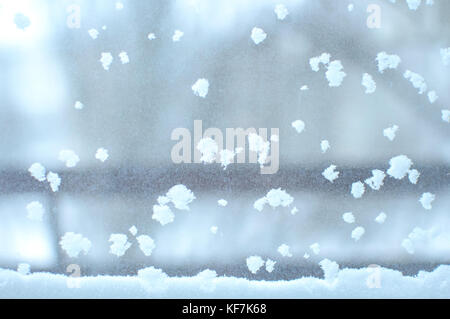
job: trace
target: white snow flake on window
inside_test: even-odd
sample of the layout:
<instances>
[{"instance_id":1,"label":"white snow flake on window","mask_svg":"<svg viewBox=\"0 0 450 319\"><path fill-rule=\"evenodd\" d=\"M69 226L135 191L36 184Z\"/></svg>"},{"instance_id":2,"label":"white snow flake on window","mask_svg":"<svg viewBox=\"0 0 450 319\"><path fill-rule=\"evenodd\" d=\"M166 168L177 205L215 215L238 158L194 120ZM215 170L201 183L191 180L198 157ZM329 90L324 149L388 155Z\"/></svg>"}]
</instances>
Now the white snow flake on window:
<instances>
[{"instance_id":1,"label":"white snow flake on window","mask_svg":"<svg viewBox=\"0 0 450 319\"><path fill-rule=\"evenodd\" d=\"M278 19L280 20L284 20L287 16L289 13L285 5L281 4L277 4L275 7L274 11L277 16Z\"/></svg>"},{"instance_id":2,"label":"white snow flake on window","mask_svg":"<svg viewBox=\"0 0 450 319\"><path fill-rule=\"evenodd\" d=\"M264 198L261 198L255 201L253 207L257 210L261 212L262 211L264 207L267 202L267 201L266 197L262 197Z\"/></svg>"},{"instance_id":3,"label":"white snow flake on window","mask_svg":"<svg viewBox=\"0 0 450 319\"><path fill-rule=\"evenodd\" d=\"M292 257L292 254L290 252L290 247L288 245L284 244L280 245L277 250L282 256L287 257Z\"/></svg>"},{"instance_id":4,"label":"white snow flake on window","mask_svg":"<svg viewBox=\"0 0 450 319\"><path fill-rule=\"evenodd\" d=\"M301 133L305 128L305 123L301 120L297 120L293 122L292 121L291 126L299 133Z\"/></svg>"},{"instance_id":5,"label":"white snow flake on window","mask_svg":"<svg viewBox=\"0 0 450 319\"><path fill-rule=\"evenodd\" d=\"M354 198L361 198L365 191L365 187L363 183L360 181L353 183L351 189L351 194L352 194Z\"/></svg>"},{"instance_id":6,"label":"white snow flake on window","mask_svg":"<svg viewBox=\"0 0 450 319\"><path fill-rule=\"evenodd\" d=\"M49 172L47 175L47 180L50 184L50 186L53 192L57 192L61 183L61 180L58 174L57 173Z\"/></svg>"},{"instance_id":7,"label":"white snow flake on window","mask_svg":"<svg viewBox=\"0 0 450 319\"><path fill-rule=\"evenodd\" d=\"M109 157L108 150L107 150L103 148L98 148L95 155L95 158L101 161L101 162L105 162L108 158Z\"/></svg>"},{"instance_id":8,"label":"white snow flake on window","mask_svg":"<svg viewBox=\"0 0 450 319\"><path fill-rule=\"evenodd\" d=\"M433 209L431 204L435 199L436 196L434 194L427 192L425 194L424 192L419 200L422 205L424 209L429 210Z\"/></svg>"},{"instance_id":9,"label":"white snow flake on window","mask_svg":"<svg viewBox=\"0 0 450 319\"><path fill-rule=\"evenodd\" d=\"M441 56L443 64L446 66L450 65L450 47L446 48L442 48L440 51Z\"/></svg>"},{"instance_id":10,"label":"white snow flake on window","mask_svg":"<svg viewBox=\"0 0 450 319\"><path fill-rule=\"evenodd\" d=\"M174 186L170 189L169 190L166 195L178 210L189 210L188 204L189 204L196 198L191 190L188 189L185 185L179 184Z\"/></svg>"},{"instance_id":11,"label":"white snow flake on window","mask_svg":"<svg viewBox=\"0 0 450 319\"><path fill-rule=\"evenodd\" d=\"M209 82L207 79L201 78L200 77L192 86L192 90L195 95L200 97L205 98L208 93L209 87Z\"/></svg>"},{"instance_id":12,"label":"white snow flake on window","mask_svg":"<svg viewBox=\"0 0 450 319\"><path fill-rule=\"evenodd\" d=\"M257 45L262 42L266 39L267 35L261 28L255 27L252 29L251 36L251 37L255 44Z\"/></svg>"},{"instance_id":13,"label":"white snow flake on window","mask_svg":"<svg viewBox=\"0 0 450 319\"><path fill-rule=\"evenodd\" d=\"M444 122L450 123L450 110L441 110L441 115L442 113L441 117Z\"/></svg>"},{"instance_id":14,"label":"white snow flake on window","mask_svg":"<svg viewBox=\"0 0 450 319\"><path fill-rule=\"evenodd\" d=\"M118 257L120 257L124 255L126 251L130 248L131 244L131 243L127 241L127 236L124 234L111 234L109 240L109 242L113 242L112 243L110 247L110 253L115 255Z\"/></svg>"},{"instance_id":15,"label":"white snow flake on window","mask_svg":"<svg viewBox=\"0 0 450 319\"><path fill-rule=\"evenodd\" d=\"M396 179L403 179L409 171L413 163L407 156L403 155L399 155L390 159L389 163L391 167L387 170L387 174Z\"/></svg>"},{"instance_id":16,"label":"white snow flake on window","mask_svg":"<svg viewBox=\"0 0 450 319\"><path fill-rule=\"evenodd\" d=\"M123 3L121 2L116 2L115 6L116 10L122 10L124 7Z\"/></svg>"},{"instance_id":17,"label":"white snow flake on window","mask_svg":"<svg viewBox=\"0 0 450 319\"><path fill-rule=\"evenodd\" d=\"M273 272L276 262L277 261L270 260L272 259L267 259L265 264L266 270L266 271L270 273Z\"/></svg>"},{"instance_id":18,"label":"white snow flake on window","mask_svg":"<svg viewBox=\"0 0 450 319\"><path fill-rule=\"evenodd\" d=\"M121 52L120 52L118 56L119 56L120 59L122 64L128 64L130 62L127 52L123 51Z\"/></svg>"},{"instance_id":19,"label":"white snow flake on window","mask_svg":"<svg viewBox=\"0 0 450 319\"><path fill-rule=\"evenodd\" d=\"M83 102L82 104L80 101L76 101L74 105L74 108L78 110L80 110L84 108Z\"/></svg>"},{"instance_id":20,"label":"white snow flake on window","mask_svg":"<svg viewBox=\"0 0 450 319\"><path fill-rule=\"evenodd\" d=\"M414 246L412 240L408 238L405 239L404 238L401 244L403 248L404 247L409 254L414 254L415 250L414 251Z\"/></svg>"},{"instance_id":21,"label":"white snow flake on window","mask_svg":"<svg viewBox=\"0 0 450 319\"><path fill-rule=\"evenodd\" d=\"M322 140L320 145L322 153L326 153L329 148L330 148L330 144L328 140Z\"/></svg>"},{"instance_id":22,"label":"white snow flake on window","mask_svg":"<svg viewBox=\"0 0 450 319\"><path fill-rule=\"evenodd\" d=\"M257 256L251 256L246 259L246 263L248 268L251 273L256 274L261 267L265 264L264 260L261 257Z\"/></svg>"},{"instance_id":23,"label":"white snow flake on window","mask_svg":"<svg viewBox=\"0 0 450 319\"><path fill-rule=\"evenodd\" d=\"M210 228L210 232L215 235L215 233L216 235L218 231L218 227L216 226L211 226Z\"/></svg>"},{"instance_id":24,"label":"white snow flake on window","mask_svg":"<svg viewBox=\"0 0 450 319\"><path fill-rule=\"evenodd\" d=\"M397 55L390 55L383 51L377 54L376 60L378 63L378 69L380 73L382 73L387 69L396 69L400 63L401 61L400 57Z\"/></svg>"},{"instance_id":25,"label":"white snow flake on window","mask_svg":"<svg viewBox=\"0 0 450 319\"><path fill-rule=\"evenodd\" d=\"M375 219L376 222L380 224L383 224L385 221L387 217L387 215L383 212L381 212Z\"/></svg>"},{"instance_id":26,"label":"white snow flake on window","mask_svg":"<svg viewBox=\"0 0 450 319\"><path fill-rule=\"evenodd\" d=\"M138 231L137 227L134 225L129 228L129 232L134 236L136 236L136 235Z\"/></svg>"},{"instance_id":27,"label":"white snow flake on window","mask_svg":"<svg viewBox=\"0 0 450 319\"><path fill-rule=\"evenodd\" d=\"M157 202L161 205L165 205L171 202L171 201L168 197L164 196L159 196L157 200Z\"/></svg>"},{"instance_id":28,"label":"white snow flake on window","mask_svg":"<svg viewBox=\"0 0 450 319\"><path fill-rule=\"evenodd\" d=\"M348 12L352 12L354 8L354 4L349 4L347 7Z\"/></svg>"},{"instance_id":29,"label":"white snow flake on window","mask_svg":"<svg viewBox=\"0 0 450 319\"><path fill-rule=\"evenodd\" d=\"M355 218L352 212L347 212L343 214L342 217L345 222L351 224L355 222Z\"/></svg>"},{"instance_id":30,"label":"white snow flake on window","mask_svg":"<svg viewBox=\"0 0 450 319\"><path fill-rule=\"evenodd\" d=\"M379 190L382 185L384 185L384 179L386 176L386 175L383 171L376 169L374 170L372 170L372 177L365 180L365 183L370 186L373 190Z\"/></svg>"},{"instance_id":31,"label":"white snow flake on window","mask_svg":"<svg viewBox=\"0 0 450 319\"><path fill-rule=\"evenodd\" d=\"M105 70L109 70L110 66L111 65L113 61L113 57L111 53L109 52L105 52L101 53L101 59L98 61L100 61L102 65Z\"/></svg>"},{"instance_id":32,"label":"white snow flake on window","mask_svg":"<svg viewBox=\"0 0 450 319\"><path fill-rule=\"evenodd\" d=\"M144 254L145 256L149 256L151 255L153 250L156 246L154 240L149 236L145 235L141 235L136 238L139 244L139 246L141 250Z\"/></svg>"},{"instance_id":33,"label":"white snow flake on window","mask_svg":"<svg viewBox=\"0 0 450 319\"><path fill-rule=\"evenodd\" d=\"M276 189L272 189L268 192L266 196L257 200L254 204L254 208L261 212L267 202L271 207L276 208L280 206L285 207L289 206L293 201L293 197L291 196L285 191L280 188Z\"/></svg>"},{"instance_id":34,"label":"white snow flake on window","mask_svg":"<svg viewBox=\"0 0 450 319\"><path fill-rule=\"evenodd\" d=\"M351 234L351 238L352 238L356 241L357 241L364 235L365 231L365 229L363 227L359 226L353 230Z\"/></svg>"},{"instance_id":35,"label":"white snow flake on window","mask_svg":"<svg viewBox=\"0 0 450 319\"><path fill-rule=\"evenodd\" d=\"M330 57L331 57L329 53L323 53L319 56L318 56L310 58L309 62L312 70L316 72L318 72L320 69L320 64L327 65L328 65L330 61Z\"/></svg>"},{"instance_id":36,"label":"white snow flake on window","mask_svg":"<svg viewBox=\"0 0 450 319\"><path fill-rule=\"evenodd\" d=\"M177 42L180 41L184 34L185 33L179 30L175 30L173 36L172 35L172 40L173 42Z\"/></svg>"},{"instance_id":37,"label":"white snow flake on window","mask_svg":"<svg viewBox=\"0 0 450 319\"><path fill-rule=\"evenodd\" d=\"M218 151L218 146L216 142L212 138L208 137L204 138L203 138L197 143L197 148L202 155L200 159L202 162L207 163L212 163L216 160Z\"/></svg>"},{"instance_id":38,"label":"white snow flake on window","mask_svg":"<svg viewBox=\"0 0 450 319\"><path fill-rule=\"evenodd\" d=\"M418 8L421 4L421 0L406 0L409 8L411 10L417 10Z\"/></svg>"},{"instance_id":39,"label":"white snow flake on window","mask_svg":"<svg viewBox=\"0 0 450 319\"><path fill-rule=\"evenodd\" d=\"M45 167L42 164L38 163L33 163L28 170L32 177L41 182L45 181L46 177L45 175L46 171Z\"/></svg>"},{"instance_id":40,"label":"white snow flake on window","mask_svg":"<svg viewBox=\"0 0 450 319\"><path fill-rule=\"evenodd\" d=\"M417 184L420 173L415 169L413 169L408 171L408 177L409 181L413 184Z\"/></svg>"},{"instance_id":41,"label":"white snow flake on window","mask_svg":"<svg viewBox=\"0 0 450 319\"><path fill-rule=\"evenodd\" d=\"M303 85L300 89L301 91L305 91L309 90L309 87L307 85Z\"/></svg>"},{"instance_id":42,"label":"white snow flake on window","mask_svg":"<svg viewBox=\"0 0 450 319\"><path fill-rule=\"evenodd\" d=\"M341 85L343 81L346 76L346 73L342 71L343 67L340 61L336 60L331 62L328 66L328 69L325 74L328 81L330 87L337 87Z\"/></svg>"},{"instance_id":43,"label":"white snow flake on window","mask_svg":"<svg viewBox=\"0 0 450 319\"><path fill-rule=\"evenodd\" d=\"M258 156L258 162L262 168L265 163L266 163L267 157L270 150L270 142L265 140L264 138L259 135L254 133L250 133L248 136L249 146L249 151L256 152Z\"/></svg>"},{"instance_id":44,"label":"white snow flake on window","mask_svg":"<svg viewBox=\"0 0 450 319\"><path fill-rule=\"evenodd\" d=\"M425 230L419 227L415 227L412 232L408 235L408 237L403 240L401 244L407 251L410 255L415 253L415 244L420 242L425 243L428 241L430 241L433 236L434 229Z\"/></svg>"},{"instance_id":45,"label":"white snow flake on window","mask_svg":"<svg viewBox=\"0 0 450 319\"><path fill-rule=\"evenodd\" d=\"M61 150L59 153L58 160L65 162L66 167L71 168L76 166L79 161L80 160L78 156L74 151L70 150Z\"/></svg>"},{"instance_id":46,"label":"white snow flake on window","mask_svg":"<svg viewBox=\"0 0 450 319\"><path fill-rule=\"evenodd\" d=\"M407 79L412 83L413 87L419 90L418 94L422 94L427 91L427 87L428 88L424 78L420 75L409 70L406 70L403 75L405 79Z\"/></svg>"},{"instance_id":47,"label":"white snow flake on window","mask_svg":"<svg viewBox=\"0 0 450 319\"><path fill-rule=\"evenodd\" d=\"M429 102L432 104L439 98L436 93L435 91L429 91L427 95L428 95Z\"/></svg>"},{"instance_id":48,"label":"white snow flake on window","mask_svg":"<svg viewBox=\"0 0 450 319\"><path fill-rule=\"evenodd\" d=\"M224 199L220 199L219 201L218 199L218 205L223 207L227 206L228 202Z\"/></svg>"},{"instance_id":49,"label":"white snow flake on window","mask_svg":"<svg viewBox=\"0 0 450 319\"><path fill-rule=\"evenodd\" d=\"M317 255L320 253L320 245L317 243L313 243L315 244L310 245L310 247L309 247L314 254Z\"/></svg>"},{"instance_id":50,"label":"white snow flake on window","mask_svg":"<svg viewBox=\"0 0 450 319\"><path fill-rule=\"evenodd\" d=\"M398 131L399 127L396 125L391 126L393 127L389 127L383 130L383 135L391 141L393 141L394 140L396 136L396 132Z\"/></svg>"},{"instance_id":51,"label":"white snow flake on window","mask_svg":"<svg viewBox=\"0 0 450 319\"><path fill-rule=\"evenodd\" d=\"M304 253L303 258L305 259L309 259L310 257L311 256L307 253Z\"/></svg>"},{"instance_id":52,"label":"white snow flake on window","mask_svg":"<svg viewBox=\"0 0 450 319\"><path fill-rule=\"evenodd\" d=\"M40 202L36 201L33 201L26 206L27 212L28 212L27 217L28 218L32 220L38 221L42 221L45 211L43 206Z\"/></svg>"},{"instance_id":53,"label":"white snow flake on window","mask_svg":"<svg viewBox=\"0 0 450 319\"><path fill-rule=\"evenodd\" d=\"M334 170L338 167L334 165L330 165L329 167L325 169L322 173L323 176L332 183L334 182L334 180L338 178L340 172Z\"/></svg>"},{"instance_id":54,"label":"white snow flake on window","mask_svg":"<svg viewBox=\"0 0 450 319\"><path fill-rule=\"evenodd\" d=\"M149 33L147 37L149 39L147 40L152 40L156 39L156 35L153 33Z\"/></svg>"},{"instance_id":55,"label":"white snow flake on window","mask_svg":"<svg viewBox=\"0 0 450 319\"><path fill-rule=\"evenodd\" d=\"M92 39L97 39L97 38L99 34L99 32L95 29L91 29L89 30L88 31L88 32Z\"/></svg>"},{"instance_id":56,"label":"white snow flake on window","mask_svg":"<svg viewBox=\"0 0 450 319\"><path fill-rule=\"evenodd\" d=\"M163 226L174 221L174 214L171 210L169 206L165 205L154 205L153 208L153 212L152 219L153 219L159 222Z\"/></svg>"},{"instance_id":57,"label":"white snow flake on window","mask_svg":"<svg viewBox=\"0 0 450 319\"><path fill-rule=\"evenodd\" d=\"M319 264L322 269L324 273L324 278L327 282L331 282L335 280L337 278L339 271L339 266L336 262L328 260L329 259L325 259L321 261L320 260Z\"/></svg>"},{"instance_id":58,"label":"white snow flake on window","mask_svg":"<svg viewBox=\"0 0 450 319\"><path fill-rule=\"evenodd\" d=\"M21 263L18 265L17 272L20 274L24 276L29 275L30 273L30 265L26 263Z\"/></svg>"},{"instance_id":59,"label":"white snow flake on window","mask_svg":"<svg viewBox=\"0 0 450 319\"><path fill-rule=\"evenodd\" d=\"M62 249L67 253L69 257L75 258L78 257L79 253L83 251L85 255L88 253L92 245L89 239L85 238L81 234L77 234L72 232L68 232L61 238L60 243Z\"/></svg>"},{"instance_id":60,"label":"white snow flake on window","mask_svg":"<svg viewBox=\"0 0 450 319\"><path fill-rule=\"evenodd\" d=\"M297 215L296 214L299 210L298 211L297 207L293 207L291 210L291 214L293 215Z\"/></svg>"},{"instance_id":61,"label":"white snow flake on window","mask_svg":"<svg viewBox=\"0 0 450 319\"><path fill-rule=\"evenodd\" d=\"M367 73L364 73L362 77L362 81L361 84L366 88L365 93L367 94L371 94L375 92L376 88L376 84L372 77L372 76Z\"/></svg>"}]
</instances>

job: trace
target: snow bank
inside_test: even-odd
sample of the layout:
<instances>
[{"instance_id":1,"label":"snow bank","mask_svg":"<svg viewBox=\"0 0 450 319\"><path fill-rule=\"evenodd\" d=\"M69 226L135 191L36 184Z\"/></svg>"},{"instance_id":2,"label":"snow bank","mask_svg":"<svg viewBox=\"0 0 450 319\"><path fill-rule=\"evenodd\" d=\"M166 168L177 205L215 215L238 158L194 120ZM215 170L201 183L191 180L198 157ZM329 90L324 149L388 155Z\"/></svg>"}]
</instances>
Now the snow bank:
<instances>
[{"instance_id":1,"label":"snow bank","mask_svg":"<svg viewBox=\"0 0 450 319\"><path fill-rule=\"evenodd\" d=\"M403 276L401 272L380 267L355 269L337 269L336 265L323 261L322 266L328 275L327 280L311 277L305 277L288 281L256 281L240 278L228 277L206 276L204 271L193 277L170 277L160 270L150 267L139 271L139 276L130 276L126 277L114 276L82 277L78 278L46 273L34 273L30 275L22 275L16 271L0 269L0 298L7 298L448 298L450 294L450 266L442 265L431 272L421 271L416 277ZM380 288L370 288L369 281L376 275Z\"/></svg>"}]
</instances>

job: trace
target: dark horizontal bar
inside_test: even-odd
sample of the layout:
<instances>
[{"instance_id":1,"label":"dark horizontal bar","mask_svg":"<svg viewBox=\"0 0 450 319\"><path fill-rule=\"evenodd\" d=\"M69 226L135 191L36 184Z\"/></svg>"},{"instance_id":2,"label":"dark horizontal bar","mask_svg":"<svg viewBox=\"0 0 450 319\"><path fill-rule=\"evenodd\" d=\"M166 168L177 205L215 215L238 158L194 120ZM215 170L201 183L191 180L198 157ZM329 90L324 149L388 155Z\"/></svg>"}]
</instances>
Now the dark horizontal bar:
<instances>
[{"instance_id":1,"label":"dark horizontal bar","mask_svg":"<svg viewBox=\"0 0 450 319\"><path fill-rule=\"evenodd\" d=\"M164 192L174 185L182 183L194 190L233 191L266 191L272 188L281 188L293 191L306 191L336 194L349 192L351 184L359 180L363 181L372 176L371 170L375 168L385 170L389 168L384 165L360 168L337 167L340 175L332 184L321 175L326 166L313 168L292 165L283 167L275 174L269 175L262 175L257 165L251 164L230 165L225 171L217 164L208 165L200 164L182 164L164 167L145 168L141 167L126 167L94 170L82 169L66 170L58 173L62 180L59 192L67 193L130 194L160 193ZM384 184L378 192L382 193L394 190L398 193L406 193L419 190L437 191L450 187L450 166L415 167L421 174L417 185L411 184L406 176L402 181L386 176ZM0 193L5 194L29 192L51 192L48 183L42 183L32 178L27 171L0 171Z\"/></svg>"}]
</instances>

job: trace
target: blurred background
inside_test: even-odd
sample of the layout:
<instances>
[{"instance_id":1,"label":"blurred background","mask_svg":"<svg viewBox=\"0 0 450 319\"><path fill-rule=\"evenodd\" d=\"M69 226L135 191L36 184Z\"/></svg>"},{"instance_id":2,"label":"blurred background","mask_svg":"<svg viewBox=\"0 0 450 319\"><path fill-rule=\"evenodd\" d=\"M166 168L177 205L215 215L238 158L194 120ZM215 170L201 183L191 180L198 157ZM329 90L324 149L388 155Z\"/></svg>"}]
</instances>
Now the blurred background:
<instances>
[{"instance_id":1,"label":"blurred background","mask_svg":"<svg viewBox=\"0 0 450 319\"><path fill-rule=\"evenodd\" d=\"M283 20L278 20L273 8L280 1L262 0L157 0L153 1L121 0L124 8L117 10L116 1L1 0L0 5L0 217L0 267L15 269L20 262L30 263L32 271L64 272L69 264L80 264L82 275L109 274L135 274L137 269L152 265L172 275L191 275L209 267L221 274L252 278L287 279L308 275L322 275L317 262L328 257L344 267L364 267L375 263L411 274L450 262L450 127L441 118L441 110L450 108L450 66L443 65L439 50L450 46L450 2L436 0L433 6L422 4L417 11L409 10L406 1L329 1L283 0L290 14ZM169 139L174 128L193 128L194 120L202 120L205 128L280 128L280 171L275 175L261 175L257 164L232 164L224 171L219 164L173 164L170 155L175 142ZM380 191L368 189L361 199L351 197L351 183L371 177L371 169L387 170L390 157L406 154L421 173L417 186L387 177ZM186 185L196 196L189 212L174 210L176 221L163 227L150 217L157 198L179 182ZM347 75L340 87L330 88L322 70L316 73L309 67L309 59L324 52L341 61ZM296 199L290 208L255 210L252 203L272 189L281 187ZM66 232L81 233L93 243L89 253L73 260L57 244ZM46 183L38 183L27 171L33 162L39 162L62 178L60 190L54 194ZM440 98L432 105L402 75L408 69L421 75ZM250 254L277 260L274 273L250 274L244 261ZM416 226L434 232L430 239L418 246L412 256L400 244ZM133 245L121 259L109 253L110 233L125 233ZM133 225L157 242L152 255L146 258L127 229ZM379 51L400 55L402 61L398 68L379 74L375 58ZM371 29L366 26L368 4L378 4L381 9L381 29ZM28 220L26 206L31 201L41 201L46 211L43 222ZM72 149L81 157L77 167L68 169L57 158L62 149ZM205 100L193 94L191 87L199 77L210 80L209 92ZM375 94L366 94L360 80L364 72L372 75L378 86ZM331 185L320 173L331 164L337 165L341 177ZM423 192L437 194L431 211L424 210L418 200ZM256 46L249 36L256 25L267 33L267 40ZM74 5L80 8L80 28L70 28L67 23ZM115 60L106 72L99 61L102 52L111 52ZM383 129L395 124L400 127L394 142L383 136ZM104 164L94 158L95 151L102 146L111 155ZM362 225L367 233L356 243L351 237L351 230ZM282 257L276 250L283 243L290 245L293 258ZM304 132L298 135L290 124L299 118L307 124ZM351 225L341 220L344 212L353 212L357 221ZM373 220L382 211L389 216L382 226ZM323 155L319 142L328 139L332 148ZM126 50L131 63L121 64L118 54ZM179 43L171 40L176 29L185 32ZM308 246L320 243L320 255L313 255ZM87 31L94 28L100 33L94 41ZM24 15L26 27L16 21L17 14ZM229 206L219 207L216 200L227 199ZM85 105L81 111L74 108L76 100ZM295 216L289 213L294 205L300 210ZM210 232L211 225L219 227L216 235ZM154 33L157 39L149 40L148 33Z\"/></svg>"}]
</instances>

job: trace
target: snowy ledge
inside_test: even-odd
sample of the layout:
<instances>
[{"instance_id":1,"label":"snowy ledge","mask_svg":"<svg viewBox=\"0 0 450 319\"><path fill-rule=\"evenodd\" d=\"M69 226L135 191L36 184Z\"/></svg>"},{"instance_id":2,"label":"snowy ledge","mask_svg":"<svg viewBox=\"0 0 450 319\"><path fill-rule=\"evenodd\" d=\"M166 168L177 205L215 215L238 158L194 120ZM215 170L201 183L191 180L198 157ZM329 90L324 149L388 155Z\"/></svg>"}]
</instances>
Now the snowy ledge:
<instances>
[{"instance_id":1,"label":"snowy ledge","mask_svg":"<svg viewBox=\"0 0 450 319\"><path fill-rule=\"evenodd\" d=\"M367 282L371 275L368 269L341 269L333 280L308 277L290 281L253 281L240 278L211 276L212 271L205 271L194 277L169 277L159 270L148 268L140 271L138 276L121 277L117 276L104 276L73 278L65 276L46 273L35 273L28 275L23 275L15 271L0 269L0 298L7 298L450 298L450 265L443 265L430 272L421 272L415 277L404 276L398 271L379 267L379 288L369 288Z\"/></svg>"}]
</instances>

